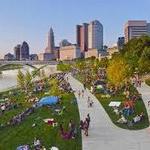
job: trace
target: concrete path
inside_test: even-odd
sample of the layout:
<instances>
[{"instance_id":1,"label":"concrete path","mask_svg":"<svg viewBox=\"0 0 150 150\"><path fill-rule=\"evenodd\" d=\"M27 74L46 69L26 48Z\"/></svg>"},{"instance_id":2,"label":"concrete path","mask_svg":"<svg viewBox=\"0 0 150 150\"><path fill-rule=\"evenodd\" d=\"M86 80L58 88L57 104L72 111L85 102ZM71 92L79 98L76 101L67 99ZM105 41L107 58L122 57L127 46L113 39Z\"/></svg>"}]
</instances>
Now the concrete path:
<instances>
[{"instance_id":1,"label":"concrete path","mask_svg":"<svg viewBox=\"0 0 150 150\"><path fill-rule=\"evenodd\" d=\"M138 92L142 94L142 95L143 103L144 101L148 114L149 120L150 122L150 106L148 106L148 101L150 101L150 86L146 85L148 84L142 83L141 87L136 89L138 90Z\"/></svg>"},{"instance_id":2,"label":"concrete path","mask_svg":"<svg viewBox=\"0 0 150 150\"><path fill-rule=\"evenodd\" d=\"M149 150L150 148L150 128L138 131L131 131L119 128L112 123L109 117L99 102L89 91L90 90L86 90L84 97L81 96L79 99L78 95L78 91L83 89L83 85L78 81L75 79L70 75L68 75L69 81L70 84L73 90L75 90L75 95L77 99L79 110L80 115L80 119L84 120L87 114L89 113L91 117L91 123L89 131L89 135L87 138L83 133L82 136L82 150ZM88 108L87 105L87 99L88 95L94 102L94 104L92 108Z\"/></svg>"}]
</instances>

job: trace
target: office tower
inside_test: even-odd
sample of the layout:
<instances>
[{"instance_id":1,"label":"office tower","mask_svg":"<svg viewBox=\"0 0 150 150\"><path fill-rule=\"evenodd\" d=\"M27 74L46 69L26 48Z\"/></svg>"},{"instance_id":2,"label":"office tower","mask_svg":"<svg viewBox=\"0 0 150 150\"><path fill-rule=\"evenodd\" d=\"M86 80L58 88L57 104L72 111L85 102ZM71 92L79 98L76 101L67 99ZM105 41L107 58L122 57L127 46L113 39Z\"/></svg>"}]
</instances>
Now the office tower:
<instances>
[{"instance_id":1,"label":"office tower","mask_svg":"<svg viewBox=\"0 0 150 150\"><path fill-rule=\"evenodd\" d=\"M29 48L28 43L24 41L21 46L20 53L20 59L23 60L29 60Z\"/></svg>"},{"instance_id":2,"label":"office tower","mask_svg":"<svg viewBox=\"0 0 150 150\"><path fill-rule=\"evenodd\" d=\"M125 38L123 37L119 37L117 42L117 46L120 51L123 47L125 43Z\"/></svg>"},{"instance_id":3,"label":"office tower","mask_svg":"<svg viewBox=\"0 0 150 150\"><path fill-rule=\"evenodd\" d=\"M83 23L83 25L77 25L76 28L76 36L77 46L79 46L81 50L81 52L84 52L88 50L88 24L87 23Z\"/></svg>"},{"instance_id":4,"label":"office tower","mask_svg":"<svg viewBox=\"0 0 150 150\"><path fill-rule=\"evenodd\" d=\"M45 48L45 53L53 53L53 52L55 48L54 35L53 29L51 27L48 33L48 42L47 40L48 45L46 49Z\"/></svg>"},{"instance_id":5,"label":"office tower","mask_svg":"<svg viewBox=\"0 0 150 150\"><path fill-rule=\"evenodd\" d=\"M99 21L95 20L91 22L90 23L88 27L88 48L90 49L94 49L103 50L103 27L101 23Z\"/></svg>"},{"instance_id":6,"label":"office tower","mask_svg":"<svg viewBox=\"0 0 150 150\"><path fill-rule=\"evenodd\" d=\"M20 60L20 56L21 58L20 53L21 45L19 43L18 45L14 47L14 54L15 60Z\"/></svg>"},{"instance_id":7,"label":"office tower","mask_svg":"<svg viewBox=\"0 0 150 150\"><path fill-rule=\"evenodd\" d=\"M150 33L150 27L149 23L146 22L148 21L142 20L129 20L125 25L124 31L125 37L125 43L126 43L133 38L137 38L143 35L149 35Z\"/></svg>"},{"instance_id":8,"label":"office tower","mask_svg":"<svg viewBox=\"0 0 150 150\"><path fill-rule=\"evenodd\" d=\"M147 23L147 28L148 36L150 36L150 23Z\"/></svg>"}]
</instances>

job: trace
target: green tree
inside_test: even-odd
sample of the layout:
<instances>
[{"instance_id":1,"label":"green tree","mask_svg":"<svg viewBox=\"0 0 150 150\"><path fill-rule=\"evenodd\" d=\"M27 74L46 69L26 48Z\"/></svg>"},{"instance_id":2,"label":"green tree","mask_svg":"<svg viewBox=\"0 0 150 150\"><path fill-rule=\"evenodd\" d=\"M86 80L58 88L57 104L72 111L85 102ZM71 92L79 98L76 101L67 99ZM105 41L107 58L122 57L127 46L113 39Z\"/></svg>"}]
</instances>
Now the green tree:
<instances>
[{"instance_id":1,"label":"green tree","mask_svg":"<svg viewBox=\"0 0 150 150\"><path fill-rule=\"evenodd\" d=\"M32 76L31 73L28 71L27 71L24 78L25 78L25 86L26 92L30 92L34 89L33 88Z\"/></svg>"},{"instance_id":2,"label":"green tree","mask_svg":"<svg viewBox=\"0 0 150 150\"><path fill-rule=\"evenodd\" d=\"M148 47L146 47L143 52L138 62L139 66L139 71L142 73L150 73L150 48Z\"/></svg>"},{"instance_id":3,"label":"green tree","mask_svg":"<svg viewBox=\"0 0 150 150\"><path fill-rule=\"evenodd\" d=\"M124 58L120 57L113 59L110 63L106 71L107 71L107 76L109 81L113 84L118 86L123 84L125 81L131 74L129 65L127 63Z\"/></svg>"},{"instance_id":4,"label":"green tree","mask_svg":"<svg viewBox=\"0 0 150 150\"><path fill-rule=\"evenodd\" d=\"M21 70L19 69L17 77L17 86L23 90L25 89L25 77Z\"/></svg>"}]
</instances>

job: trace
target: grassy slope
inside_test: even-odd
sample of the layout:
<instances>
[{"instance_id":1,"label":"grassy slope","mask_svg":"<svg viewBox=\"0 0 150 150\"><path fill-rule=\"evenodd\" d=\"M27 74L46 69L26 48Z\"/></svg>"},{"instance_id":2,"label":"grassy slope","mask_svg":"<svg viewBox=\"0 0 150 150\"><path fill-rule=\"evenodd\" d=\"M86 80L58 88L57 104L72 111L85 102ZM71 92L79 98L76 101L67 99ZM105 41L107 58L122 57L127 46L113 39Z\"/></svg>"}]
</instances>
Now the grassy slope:
<instances>
[{"instance_id":1,"label":"grassy slope","mask_svg":"<svg viewBox=\"0 0 150 150\"><path fill-rule=\"evenodd\" d=\"M62 150L81 150L82 145L81 142L81 135L79 130L78 133L78 137L75 139L67 140L63 140L60 136L58 127L54 127L54 128L48 125L43 122L43 119L48 118L56 118L57 122L59 123L63 122L66 130L70 119L73 119L78 125L79 127L79 116L78 109L77 105L71 104L71 100L75 98L73 94L63 94L63 106L66 106L67 110L63 115L64 116L59 116L55 114L53 114L53 111L49 108L45 107L37 109L35 113L31 115L22 122L21 124L14 127L8 127L1 129L0 130L0 149L4 150L5 149L9 150L16 149L17 146L21 144L32 144L34 137L39 137L41 140L44 146L47 148L51 146L56 146ZM0 123L5 123L15 114L17 114L23 110L27 106L23 105L24 106L23 108L19 108L15 110L9 110L11 111L5 113L2 117ZM21 94L20 96L16 96L19 100L24 99L24 96L23 98ZM37 124L37 126L33 127L32 126L33 122ZM41 94L40 93L39 97L43 95Z\"/></svg>"},{"instance_id":2,"label":"grassy slope","mask_svg":"<svg viewBox=\"0 0 150 150\"><path fill-rule=\"evenodd\" d=\"M137 102L135 106L135 112L132 116L131 114L127 119L129 120L133 120L131 119L138 114L141 114L139 113L144 112L145 116L145 120L131 127L126 126L128 125L120 124L116 123L116 121L121 117L119 116L114 113L112 108L108 106L109 104L112 100L115 101L124 101L124 96L120 95L109 98L101 98L101 95L100 94L96 94L96 96L99 101L104 108L107 113L114 124L121 128L132 130L137 130L147 128L149 125L147 110L146 109L144 103L142 99L138 101ZM84 76L78 74L76 78L80 81L83 82L84 80ZM132 90L133 92L137 92L135 88L132 88ZM88 88L91 88L89 87L91 86L87 85Z\"/></svg>"}]
</instances>

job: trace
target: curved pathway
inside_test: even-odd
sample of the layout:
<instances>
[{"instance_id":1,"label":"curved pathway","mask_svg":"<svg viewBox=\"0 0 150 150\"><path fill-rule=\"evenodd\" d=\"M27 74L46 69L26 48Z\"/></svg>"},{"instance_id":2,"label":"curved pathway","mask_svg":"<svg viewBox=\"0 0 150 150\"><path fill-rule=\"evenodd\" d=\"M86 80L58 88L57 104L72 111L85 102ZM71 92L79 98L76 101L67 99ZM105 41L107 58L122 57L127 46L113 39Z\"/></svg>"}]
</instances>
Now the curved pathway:
<instances>
[{"instance_id":1,"label":"curved pathway","mask_svg":"<svg viewBox=\"0 0 150 150\"><path fill-rule=\"evenodd\" d=\"M145 105L148 113L149 120L150 122L150 106L148 106L148 101L150 101L150 85L149 87L146 83L142 83L141 87L136 89L138 90L138 92L142 94L142 98Z\"/></svg>"},{"instance_id":2,"label":"curved pathway","mask_svg":"<svg viewBox=\"0 0 150 150\"><path fill-rule=\"evenodd\" d=\"M150 148L150 129L148 128L143 130L137 131L131 131L119 128L113 124L104 109L96 98L96 97L91 94L88 89L85 92L84 97L81 96L79 99L78 95L78 91L83 89L83 85L69 74L68 76L68 80L72 88L75 92L75 95L77 99L79 110L80 115L80 119L84 120L87 114L89 113L91 118L91 122L89 130L89 135L87 138L83 133L82 136L82 149L85 150L149 150ZM87 99L88 95L94 102L94 104L92 108L88 108L87 105Z\"/></svg>"}]
</instances>

